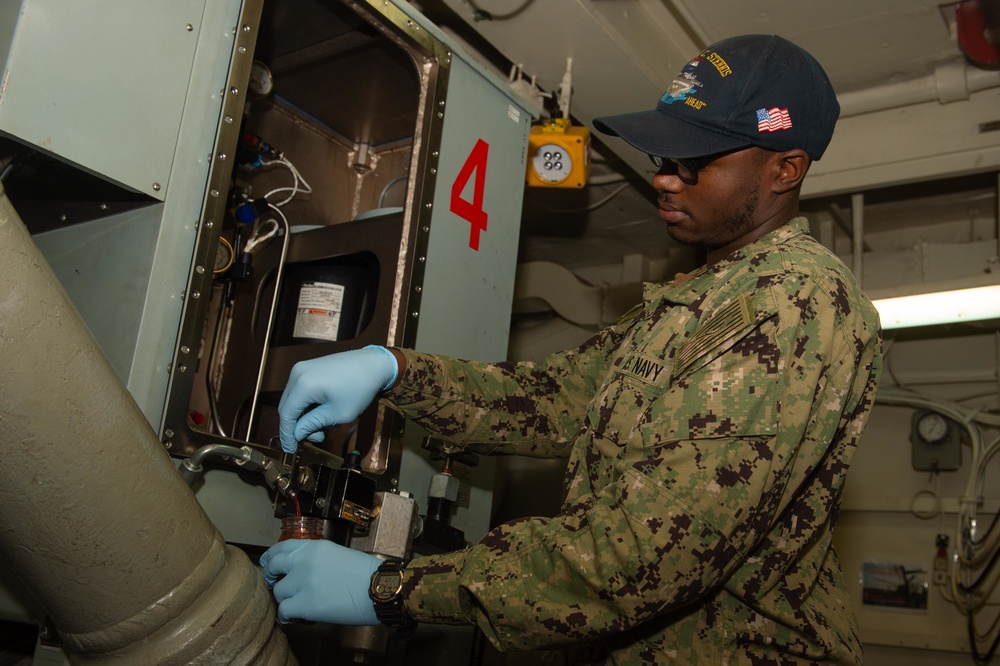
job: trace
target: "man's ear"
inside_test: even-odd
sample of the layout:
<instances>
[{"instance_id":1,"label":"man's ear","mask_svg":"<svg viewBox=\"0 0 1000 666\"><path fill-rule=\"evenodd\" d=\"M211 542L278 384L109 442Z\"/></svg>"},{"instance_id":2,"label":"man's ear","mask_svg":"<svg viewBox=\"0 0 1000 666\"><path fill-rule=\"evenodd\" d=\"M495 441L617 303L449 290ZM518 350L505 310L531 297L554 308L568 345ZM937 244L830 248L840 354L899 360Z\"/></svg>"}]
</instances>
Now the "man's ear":
<instances>
[{"instance_id":1,"label":"man's ear","mask_svg":"<svg viewBox=\"0 0 1000 666\"><path fill-rule=\"evenodd\" d=\"M799 187L809 168L811 161L805 151L800 149L793 149L788 151L777 153L772 156L775 177L773 181L773 191L778 194L783 194Z\"/></svg>"}]
</instances>

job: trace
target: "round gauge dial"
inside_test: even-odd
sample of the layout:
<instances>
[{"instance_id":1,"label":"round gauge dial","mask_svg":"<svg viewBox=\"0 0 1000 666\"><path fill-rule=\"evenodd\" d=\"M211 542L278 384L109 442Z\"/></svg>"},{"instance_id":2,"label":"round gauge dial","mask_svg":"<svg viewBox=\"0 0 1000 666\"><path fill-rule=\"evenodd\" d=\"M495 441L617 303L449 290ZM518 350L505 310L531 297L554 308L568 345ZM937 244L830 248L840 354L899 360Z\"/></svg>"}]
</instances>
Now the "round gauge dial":
<instances>
[{"instance_id":1,"label":"round gauge dial","mask_svg":"<svg viewBox=\"0 0 1000 666\"><path fill-rule=\"evenodd\" d=\"M917 433L921 438L927 442L932 443L940 441L946 438L949 430L947 420L940 414L933 412L928 412L918 417L916 425Z\"/></svg>"},{"instance_id":2,"label":"round gauge dial","mask_svg":"<svg viewBox=\"0 0 1000 666\"><path fill-rule=\"evenodd\" d=\"M229 269L232 265L234 260L234 251L232 246L225 237L220 237L215 259L213 270L213 274L217 275L222 273Z\"/></svg>"},{"instance_id":3,"label":"round gauge dial","mask_svg":"<svg viewBox=\"0 0 1000 666\"><path fill-rule=\"evenodd\" d=\"M249 81L249 90L254 94L263 96L271 94L274 89L274 82L272 74L268 67L262 62L256 60L252 62Z\"/></svg>"},{"instance_id":4,"label":"round gauge dial","mask_svg":"<svg viewBox=\"0 0 1000 666\"><path fill-rule=\"evenodd\" d=\"M570 175L573 165L571 157L563 147L555 144L544 144L538 148L532 158L532 167L538 178L545 182L556 183L563 181Z\"/></svg>"}]
</instances>

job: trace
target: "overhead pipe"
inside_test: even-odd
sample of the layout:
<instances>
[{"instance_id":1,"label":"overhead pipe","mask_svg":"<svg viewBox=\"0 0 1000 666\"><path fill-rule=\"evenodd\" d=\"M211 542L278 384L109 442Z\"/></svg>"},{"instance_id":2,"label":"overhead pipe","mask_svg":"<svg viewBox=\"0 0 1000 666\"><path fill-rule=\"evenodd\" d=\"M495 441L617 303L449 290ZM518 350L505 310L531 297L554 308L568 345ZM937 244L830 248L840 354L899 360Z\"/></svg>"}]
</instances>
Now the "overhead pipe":
<instances>
[{"instance_id":1,"label":"overhead pipe","mask_svg":"<svg viewBox=\"0 0 1000 666\"><path fill-rule=\"evenodd\" d=\"M852 252L853 264L852 271L858 283L863 285L864 226L864 193L856 193L851 196L852 210Z\"/></svg>"},{"instance_id":2,"label":"overhead pipe","mask_svg":"<svg viewBox=\"0 0 1000 666\"><path fill-rule=\"evenodd\" d=\"M0 186L0 452L0 558L8 563L55 627L70 662L94 664L295 664L284 635L275 625L273 600L255 567L241 550L226 544L176 470L147 421L103 355Z\"/></svg>"},{"instance_id":3,"label":"overhead pipe","mask_svg":"<svg viewBox=\"0 0 1000 666\"><path fill-rule=\"evenodd\" d=\"M932 101L946 103L968 99L971 93L993 88L1000 87L1000 71L979 69L962 62L953 62L938 66L931 75L837 95L841 108L841 118Z\"/></svg>"},{"instance_id":4,"label":"overhead pipe","mask_svg":"<svg viewBox=\"0 0 1000 666\"><path fill-rule=\"evenodd\" d=\"M557 315L578 326L601 327L615 320L629 307L640 301L642 297L642 284L638 282L615 285L591 285L583 281L571 271L560 265L552 262L537 261L518 264L515 282L514 300L519 301L537 299L544 301Z\"/></svg>"}]
</instances>

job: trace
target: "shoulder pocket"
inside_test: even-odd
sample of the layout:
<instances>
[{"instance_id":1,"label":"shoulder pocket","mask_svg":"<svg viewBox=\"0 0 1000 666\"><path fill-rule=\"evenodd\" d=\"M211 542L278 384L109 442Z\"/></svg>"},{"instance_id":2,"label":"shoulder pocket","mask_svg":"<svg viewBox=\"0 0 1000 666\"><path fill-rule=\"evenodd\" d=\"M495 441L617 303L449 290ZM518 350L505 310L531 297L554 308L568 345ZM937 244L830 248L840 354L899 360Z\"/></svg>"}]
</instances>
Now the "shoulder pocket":
<instances>
[{"instance_id":1,"label":"shoulder pocket","mask_svg":"<svg viewBox=\"0 0 1000 666\"><path fill-rule=\"evenodd\" d=\"M674 364L674 376L678 377L703 365L719 354L727 350L767 319L775 314L776 309L771 292L766 290L751 294L742 294L721 307L702 323L678 352Z\"/></svg>"}]
</instances>

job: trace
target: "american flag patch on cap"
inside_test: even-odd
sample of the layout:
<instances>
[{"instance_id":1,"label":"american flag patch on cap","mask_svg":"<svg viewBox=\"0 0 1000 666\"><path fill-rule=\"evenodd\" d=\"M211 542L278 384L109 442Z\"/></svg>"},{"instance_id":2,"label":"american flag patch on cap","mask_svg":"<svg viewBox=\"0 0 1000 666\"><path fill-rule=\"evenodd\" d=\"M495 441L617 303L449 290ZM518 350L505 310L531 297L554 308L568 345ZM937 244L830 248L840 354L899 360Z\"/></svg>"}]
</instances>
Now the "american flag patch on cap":
<instances>
[{"instance_id":1,"label":"american flag patch on cap","mask_svg":"<svg viewBox=\"0 0 1000 666\"><path fill-rule=\"evenodd\" d=\"M758 109L756 112L758 123L758 131L762 132L766 131L771 132L788 129L793 127L786 107L781 109L775 107L770 109Z\"/></svg>"}]
</instances>

